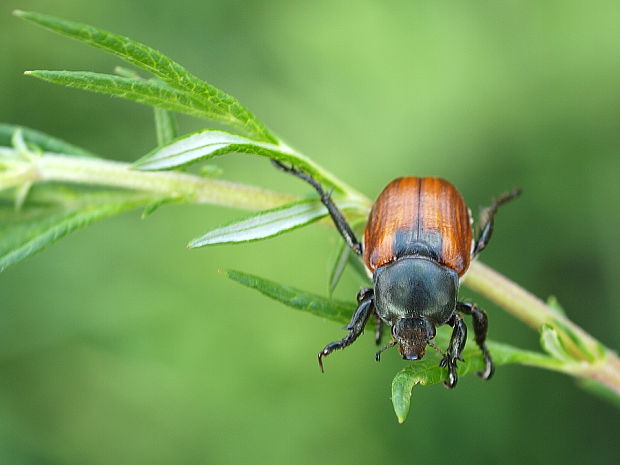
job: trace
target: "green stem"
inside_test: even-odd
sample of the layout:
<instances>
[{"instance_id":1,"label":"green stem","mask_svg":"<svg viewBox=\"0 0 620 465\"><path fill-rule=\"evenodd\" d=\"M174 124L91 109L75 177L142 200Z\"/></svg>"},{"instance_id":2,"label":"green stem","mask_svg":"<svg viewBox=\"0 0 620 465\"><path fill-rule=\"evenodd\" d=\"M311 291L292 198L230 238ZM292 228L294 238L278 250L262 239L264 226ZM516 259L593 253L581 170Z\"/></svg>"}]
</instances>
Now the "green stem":
<instances>
[{"instance_id":1,"label":"green stem","mask_svg":"<svg viewBox=\"0 0 620 465\"><path fill-rule=\"evenodd\" d=\"M51 181L118 187L160 194L167 197L184 199L188 202L214 204L249 210L258 210L271 208L297 200L294 196L253 186L220 180L208 179L196 175L172 171L146 172L132 170L130 164L93 158L76 157L47 153L28 161L20 160L11 149L3 149L0 154L6 171L0 172L0 189L17 186L28 182ZM575 362L561 365L550 364L543 359L536 365L597 381L620 395L620 360L614 352L604 346L573 322L515 283L480 262L473 262L467 274L463 284L494 302L519 319L538 331L546 323L556 328L567 350L575 358ZM371 204L370 200L352 189L322 168L316 167L322 174L344 190L346 200L357 204L357 214L367 215Z\"/></svg>"},{"instance_id":2,"label":"green stem","mask_svg":"<svg viewBox=\"0 0 620 465\"><path fill-rule=\"evenodd\" d=\"M25 182L49 181L64 182L125 188L161 194L173 198L183 198L192 203L214 204L249 210L259 210L278 206L297 200L295 196L244 184L206 178L191 174L169 171L144 172L131 169L131 164L94 158L76 157L45 153L25 170L15 170L15 182L7 183L6 187ZM7 179L10 172L4 174Z\"/></svg>"},{"instance_id":3,"label":"green stem","mask_svg":"<svg viewBox=\"0 0 620 465\"><path fill-rule=\"evenodd\" d=\"M599 342L563 315L552 309L540 299L488 266L478 261L474 261L471 265L464 281L465 286L485 296L534 329L538 331L543 324L557 324L569 330L590 347L593 352L598 350ZM564 341L573 355L578 356L581 352L580 348L575 346L574 340L569 339Z\"/></svg>"},{"instance_id":4,"label":"green stem","mask_svg":"<svg viewBox=\"0 0 620 465\"><path fill-rule=\"evenodd\" d=\"M594 380L599 382L620 395L620 359L615 352L605 347L593 337L569 319L520 286L481 262L476 261L472 263L464 281L466 286L484 296L537 331L546 323L556 328L566 349L577 359L575 363L568 363L563 366L560 371Z\"/></svg>"}]
</instances>

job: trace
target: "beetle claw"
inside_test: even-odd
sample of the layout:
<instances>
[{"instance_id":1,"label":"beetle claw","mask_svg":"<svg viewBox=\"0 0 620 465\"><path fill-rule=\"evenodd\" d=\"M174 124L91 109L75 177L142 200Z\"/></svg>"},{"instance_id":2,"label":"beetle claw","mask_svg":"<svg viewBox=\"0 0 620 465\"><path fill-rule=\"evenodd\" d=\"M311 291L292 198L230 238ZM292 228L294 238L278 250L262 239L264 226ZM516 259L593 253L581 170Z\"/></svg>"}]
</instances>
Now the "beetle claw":
<instances>
[{"instance_id":1,"label":"beetle claw","mask_svg":"<svg viewBox=\"0 0 620 465\"><path fill-rule=\"evenodd\" d=\"M321 372L324 373L323 359L322 361L322 359L324 355L327 355L324 350L323 350L318 353L318 362Z\"/></svg>"}]
</instances>

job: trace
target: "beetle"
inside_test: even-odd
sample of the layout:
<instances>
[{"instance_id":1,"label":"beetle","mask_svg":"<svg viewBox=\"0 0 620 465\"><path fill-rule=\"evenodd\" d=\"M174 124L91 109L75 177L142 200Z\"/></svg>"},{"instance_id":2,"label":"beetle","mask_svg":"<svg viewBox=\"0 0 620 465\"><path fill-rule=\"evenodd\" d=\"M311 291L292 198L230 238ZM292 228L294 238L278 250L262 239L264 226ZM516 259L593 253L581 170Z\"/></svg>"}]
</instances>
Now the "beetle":
<instances>
[{"instance_id":1,"label":"beetle","mask_svg":"<svg viewBox=\"0 0 620 465\"><path fill-rule=\"evenodd\" d=\"M372 274L373 288L362 288L357 295L357 307L350 322L345 328L349 333L342 339L327 345L318 353L318 362L323 372L323 359L334 351L351 345L361 334L371 315L377 320L376 341L379 346L384 323L391 327L392 341L375 354L377 362L384 350L397 345L403 360L419 360L424 356L427 344L443 354L440 365L447 368L446 387L453 388L458 382L457 366L467 339L467 330L462 315L472 316L476 342L483 354L485 365L479 376L487 381L492 376L494 369L491 355L485 343L488 325L487 313L475 304L457 301L460 281L471 263L488 244L493 231L495 215L499 207L519 195L519 188L496 197L490 206L481 211L477 237L473 237L471 213L461 195L453 185L444 179L431 177L401 177L390 182L381 193L373 205L364 231L363 244L358 241L353 231L331 197L313 177L302 171L278 161L273 161L275 166L306 181L318 192L336 227L348 246L363 259L366 267ZM443 351L432 343L437 327L447 323L453 330L447 351Z\"/></svg>"}]
</instances>

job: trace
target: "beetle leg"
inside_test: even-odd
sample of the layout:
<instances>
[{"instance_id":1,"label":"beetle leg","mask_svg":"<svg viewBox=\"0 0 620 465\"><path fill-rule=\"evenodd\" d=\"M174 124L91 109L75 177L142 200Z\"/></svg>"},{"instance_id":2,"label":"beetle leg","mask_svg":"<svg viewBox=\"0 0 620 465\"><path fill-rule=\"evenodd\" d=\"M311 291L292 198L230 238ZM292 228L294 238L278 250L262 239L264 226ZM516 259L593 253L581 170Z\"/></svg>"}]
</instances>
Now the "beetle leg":
<instances>
[{"instance_id":1,"label":"beetle leg","mask_svg":"<svg viewBox=\"0 0 620 465\"><path fill-rule=\"evenodd\" d=\"M345 329L349 329L349 332L342 340L330 343L321 350L318 355L318 362L322 372L324 371L322 358L334 351L345 348L354 342L362 333L370 315L374 312L374 296L371 294L365 297L359 304L350 322Z\"/></svg>"},{"instance_id":2,"label":"beetle leg","mask_svg":"<svg viewBox=\"0 0 620 465\"><path fill-rule=\"evenodd\" d=\"M485 343L488 326L488 320L486 312L482 309L479 308L474 304L462 302L457 302L457 310L465 314L472 315L476 343L480 348L484 356L485 363L485 367L483 371L477 373L482 379L487 380L494 374L494 368L491 356Z\"/></svg>"},{"instance_id":3,"label":"beetle leg","mask_svg":"<svg viewBox=\"0 0 620 465\"><path fill-rule=\"evenodd\" d=\"M311 176L292 167L289 167L277 160L272 160L272 163L279 169L285 172L292 174L309 183L318 193L322 202L327 209L337 229L349 247L358 255L362 255L362 245L357 239L354 233L342 213L334 203L330 193L324 191L321 185Z\"/></svg>"},{"instance_id":4,"label":"beetle leg","mask_svg":"<svg viewBox=\"0 0 620 465\"><path fill-rule=\"evenodd\" d=\"M353 330L357 321L362 317L361 312L366 311L365 307L361 305L364 301L373 299L374 292L372 288L362 288L357 295L357 300L358 306L352 317L350 322L343 328L346 330Z\"/></svg>"},{"instance_id":5,"label":"beetle leg","mask_svg":"<svg viewBox=\"0 0 620 465\"><path fill-rule=\"evenodd\" d=\"M375 318L375 341L376 345L380 345L381 343L383 333L384 323L377 313L375 308L373 311ZM357 295L357 301L359 306L365 299L372 298L374 294L374 290L371 288L362 288ZM344 329L349 330L353 329L354 325L354 321L356 320L355 313L351 321ZM357 308L356 313L360 310L361 306Z\"/></svg>"},{"instance_id":6,"label":"beetle leg","mask_svg":"<svg viewBox=\"0 0 620 465\"><path fill-rule=\"evenodd\" d=\"M475 242L472 258L475 258L480 252L486 248L491 238L494 226L494 217L500 206L517 197L522 193L520 187L513 190L502 194L494 200L490 206L481 210L478 222L477 231L477 238Z\"/></svg>"},{"instance_id":7,"label":"beetle leg","mask_svg":"<svg viewBox=\"0 0 620 465\"><path fill-rule=\"evenodd\" d=\"M467 334L467 329L461 316L456 313L447 323L454 328L446 355L440 360L440 366L448 368L448 378L443 384L450 389L455 387L458 381L457 368L457 360L463 361L461 354L466 342Z\"/></svg>"},{"instance_id":8,"label":"beetle leg","mask_svg":"<svg viewBox=\"0 0 620 465\"><path fill-rule=\"evenodd\" d=\"M375 329L375 343L378 347L381 343L381 342L383 334L384 323L382 319L377 315L376 314Z\"/></svg>"}]
</instances>

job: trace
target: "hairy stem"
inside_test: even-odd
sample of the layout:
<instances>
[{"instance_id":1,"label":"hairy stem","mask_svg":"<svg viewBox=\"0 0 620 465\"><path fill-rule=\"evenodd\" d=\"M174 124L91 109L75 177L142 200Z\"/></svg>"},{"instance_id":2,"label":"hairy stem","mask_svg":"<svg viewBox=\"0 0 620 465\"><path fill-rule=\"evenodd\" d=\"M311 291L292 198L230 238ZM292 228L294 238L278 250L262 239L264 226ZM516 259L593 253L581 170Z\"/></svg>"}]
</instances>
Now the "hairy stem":
<instances>
[{"instance_id":1,"label":"hairy stem","mask_svg":"<svg viewBox=\"0 0 620 465\"><path fill-rule=\"evenodd\" d=\"M579 376L589 378L598 381L620 395L620 358L611 350L605 347L593 337L569 319L520 286L481 262L476 261L472 263L464 281L466 286L484 296L537 331L546 323L556 327L564 345L577 362L566 364L562 371Z\"/></svg>"},{"instance_id":2,"label":"hairy stem","mask_svg":"<svg viewBox=\"0 0 620 465\"><path fill-rule=\"evenodd\" d=\"M3 174L6 184L1 187L8 187L26 182L53 181L124 188L161 194L165 197L186 199L188 202L214 204L249 210L259 210L278 206L297 200L295 196L244 184L205 178L196 175L171 171L147 172L132 170L131 164L94 158L86 158L45 153L35 161L26 165L27 169L14 170L14 176L10 178L10 172Z\"/></svg>"}]
</instances>

